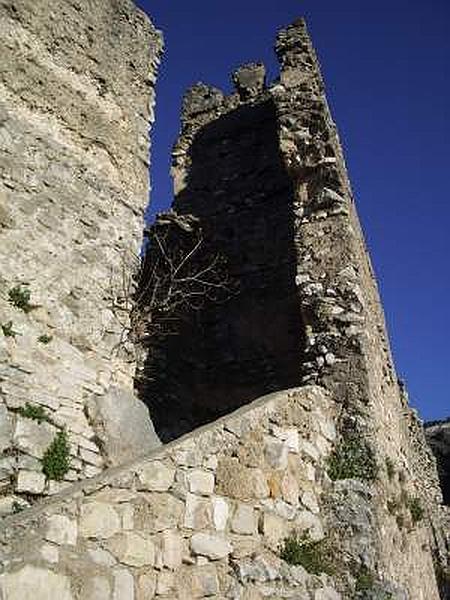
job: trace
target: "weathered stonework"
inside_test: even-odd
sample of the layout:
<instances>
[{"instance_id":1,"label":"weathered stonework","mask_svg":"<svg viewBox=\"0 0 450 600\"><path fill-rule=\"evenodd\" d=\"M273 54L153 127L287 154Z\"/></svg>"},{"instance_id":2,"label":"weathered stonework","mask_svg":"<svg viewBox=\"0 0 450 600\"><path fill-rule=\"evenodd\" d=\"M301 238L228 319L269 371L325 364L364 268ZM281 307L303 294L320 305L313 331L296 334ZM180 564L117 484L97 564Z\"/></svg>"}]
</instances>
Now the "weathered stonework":
<instances>
[{"instance_id":1,"label":"weathered stonework","mask_svg":"<svg viewBox=\"0 0 450 600\"><path fill-rule=\"evenodd\" d=\"M85 406L108 393L112 385L132 391L134 370L133 357L118 346L127 318L126 308L112 308L123 294L123 268L129 278L130 256L139 252L143 226L143 212L148 200L148 126L153 121L154 83L162 45L161 37L145 15L128 0L83 1L1 0L0 7L0 325L0 448L0 482L3 495L18 492L30 500L41 494L54 494L70 482L97 474L107 465L120 463L131 456L110 454L97 441L103 437ZM40 460L57 432L64 427L68 433L71 454L70 469L62 482L45 481ZM45 412L43 423L18 414L28 404ZM131 455L151 449L150 436L135 440ZM19 496L0 501L0 512L8 511L13 503L23 503Z\"/></svg>"},{"instance_id":2,"label":"weathered stonework","mask_svg":"<svg viewBox=\"0 0 450 600\"><path fill-rule=\"evenodd\" d=\"M173 153L174 209L179 218L197 218L213 251L225 256L231 277L238 285L239 293L225 303L209 303L200 311L184 311L178 337L147 340L147 359L139 368L144 376L140 395L149 405L157 431L166 440L229 411L264 393L290 386L313 383L327 388L340 408L337 418L337 449L357 440L378 466L369 465L361 477L375 480L368 488L336 486L327 500L336 525L341 555L349 573L355 563L374 570L397 586L391 593L397 598L438 598L438 591L432 570L431 555L445 570L448 559L444 509L434 459L425 442L422 425L408 405L406 394L395 374L379 294L356 212L339 139L326 100L318 63L302 19L280 32L275 45L281 68L279 80L267 87L262 64L245 65L232 76L237 91L227 97L219 90L200 83L188 91L184 100L181 133ZM402 529L413 527L408 508L412 502L429 526L429 557L424 571L416 542L403 537ZM254 480L257 470L242 471L239 490L257 489L263 497L265 490ZM355 518L368 523L360 530L354 523ZM233 473L232 460L221 467Z\"/></svg>"},{"instance_id":3,"label":"weathered stonework","mask_svg":"<svg viewBox=\"0 0 450 600\"><path fill-rule=\"evenodd\" d=\"M77 1L53 3L1 0L4 65L0 93L0 133L4 203L0 202L2 257L0 316L1 323L0 512L7 515L0 525L0 599L127 600L212 598L238 600L295 598L309 600L437 600L448 595L448 524L432 454L426 444L423 428L394 372L377 288L358 221L338 137L328 109L318 64L302 19L279 33L275 48L281 64L280 79L267 87L263 64L247 64L232 75L237 91L229 96L200 83L184 99L181 136L174 150L175 211L158 220L156 227L168 228L171 247L183 249L186 232L201 229L208 253L225 257L233 292L222 302L204 302L200 311L179 311L177 336L153 336L140 330L146 358L138 363L137 385L163 440L170 440L205 423L210 423L140 458L132 458L157 440L132 393L133 357L114 352L124 328L114 321L113 305L124 293L121 275L129 276L127 251L137 249L148 185L147 130L161 40L146 18L126 0L111 0L92 6ZM49 448L65 426L71 447L70 468L62 482L47 480L41 469ZM282 560L280 545L294 535L302 536L323 556L316 570ZM28 503L44 494L54 495L31 509ZM123 434L127 419L138 439ZM128 322L126 306L116 315Z\"/></svg>"},{"instance_id":4,"label":"weathered stonework","mask_svg":"<svg viewBox=\"0 0 450 600\"><path fill-rule=\"evenodd\" d=\"M439 476L443 493L444 501L450 507L450 419L425 424L425 434L427 441L431 448L436 458Z\"/></svg>"}]
</instances>

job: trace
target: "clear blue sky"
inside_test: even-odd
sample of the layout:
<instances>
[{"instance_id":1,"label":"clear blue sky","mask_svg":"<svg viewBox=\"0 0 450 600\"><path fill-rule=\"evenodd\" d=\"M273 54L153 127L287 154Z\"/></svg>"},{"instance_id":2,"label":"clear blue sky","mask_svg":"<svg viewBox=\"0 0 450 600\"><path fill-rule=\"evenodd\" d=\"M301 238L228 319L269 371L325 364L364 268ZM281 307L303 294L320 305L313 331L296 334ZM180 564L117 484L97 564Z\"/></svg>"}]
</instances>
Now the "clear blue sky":
<instances>
[{"instance_id":1,"label":"clear blue sky","mask_svg":"<svg viewBox=\"0 0 450 600\"><path fill-rule=\"evenodd\" d=\"M276 74L277 66L272 49L276 30L300 16L305 16L320 60L327 85L329 101L340 131L360 215L379 281L399 376L406 380L412 403L426 420L450 416L450 135L450 0L276 0L229 0L222 2L211 0L141 0L137 3L150 14L155 24L164 31L166 50L157 90L157 122L153 134L152 180L152 212L166 208L171 200L171 185L168 174L170 150L178 131L180 102L185 88L200 80L229 91L229 74L237 65L250 60L263 60L272 76Z\"/></svg>"}]
</instances>

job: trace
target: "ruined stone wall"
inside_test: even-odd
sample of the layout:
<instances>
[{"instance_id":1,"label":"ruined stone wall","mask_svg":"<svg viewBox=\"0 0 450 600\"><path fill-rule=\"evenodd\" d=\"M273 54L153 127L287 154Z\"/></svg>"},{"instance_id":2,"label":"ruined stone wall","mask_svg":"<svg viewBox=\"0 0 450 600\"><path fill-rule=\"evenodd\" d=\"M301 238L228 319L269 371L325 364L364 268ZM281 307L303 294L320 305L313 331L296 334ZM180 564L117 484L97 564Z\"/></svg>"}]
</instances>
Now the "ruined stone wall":
<instances>
[{"instance_id":1,"label":"ruined stone wall","mask_svg":"<svg viewBox=\"0 0 450 600\"><path fill-rule=\"evenodd\" d=\"M425 437L430 447L436 458L439 476L442 488L445 503L450 507L450 420L446 420L430 422L425 424Z\"/></svg>"},{"instance_id":2,"label":"ruined stone wall","mask_svg":"<svg viewBox=\"0 0 450 600\"><path fill-rule=\"evenodd\" d=\"M329 513L325 499L332 484L326 474L326 460L336 436L335 422L337 405L323 389L310 386L269 395L127 467L116 469L69 491L44 505L7 519L0 533L3 572L0 576L0 587L6 600L42 599L61 596L65 600L148 600L155 597L185 599L208 597L238 599L291 598L340 600L354 596L358 573L350 575L340 572L340 557L335 551L334 524L327 521ZM316 553L322 553L314 574L282 560L279 555L280 543L295 532L317 542ZM423 581L424 594L409 597L437 598L430 579L431 561L424 547L427 531L419 524L410 534L420 554L417 576ZM339 486L342 491L363 497L371 491L362 484L343 482ZM374 575L373 586L383 583L382 589L396 597L396 587ZM370 515L357 514L369 528ZM355 519L355 511L346 517Z\"/></svg>"},{"instance_id":3,"label":"ruined stone wall","mask_svg":"<svg viewBox=\"0 0 450 600\"><path fill-rule=\"evenodd\" d=\"M162 44L161 37L145 15L128 0L83 1L71 0L0 0L0 364L0 506L0 512L8 511L15 502L19 506L41 494L54 493L68 482L93 476L108 464L120 461L120 454L110 453L101 431L92 425L95 418L106 420L103 408L114 403L116 419L122 399L131 411L139 411L139 403L130 397L134 370L133 357L117 348L127 318L126 306L111 308L123 295L123 265L127 279L131 276L130 257L140 251L144 209L148 201L149 125L153 120L154 84ZM67 429L70 445L70 470L61 482L45 480L40 460L60 429ZM140 421L146 420L145 411L140 413ZM112 400L107 396L114 385Z\"/></svg>"},{"instance_id":4,"label":"ruined stone wall","mask_svg":"<svg viewBox=\"0 0 450 600\"><path fill-rule=\"evenodd\" d=\"M234 74L235 93L227 97L219 90L200 84L188 91L183 109L181 134L174 151L175 211L181 215L191 214L200 220L206 236L227 259L231 275L239 284L239 294L227 303L209 306L199 314L186 313L177 338L149 343L146 367L167 364L171 377L160 381L157 376L142 391L158 428L167 439L180 433L179 415L183 420L182 427L211 420L237 404L284 385L318 384L328 389L338 405L336 454L356 447L377 464L370 494L350 500L371 516L371 527L338 527L342 561L350 573L354 563L381 573L401 587L398 597L425 598L438 597L433 573L428 571L426 584L415 573L424 558L412 534L411 503L428 523L428 550L446 565L448 556L440 504L442 500L434 462L424 442L422 426L409 407L395 373L376 282L359 223L339 139L326 100L318 63L303 21L298 21L278 34L276 48L281 67L279 80L266 88L263 65L246 65ZM345 495L336 487L329 495L330 510L339 524ZM369 467L355 478L372 480Z\"/></svg>"}]
</instances>

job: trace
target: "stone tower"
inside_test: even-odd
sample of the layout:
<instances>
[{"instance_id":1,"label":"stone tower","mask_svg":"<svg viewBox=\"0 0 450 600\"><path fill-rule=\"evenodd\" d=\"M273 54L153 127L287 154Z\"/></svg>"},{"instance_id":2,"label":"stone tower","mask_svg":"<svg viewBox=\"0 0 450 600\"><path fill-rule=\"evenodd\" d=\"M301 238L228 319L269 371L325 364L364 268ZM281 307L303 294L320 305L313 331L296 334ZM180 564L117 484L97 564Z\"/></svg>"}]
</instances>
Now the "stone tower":
<instances>
[{"instance_id":1,"label":"stone tower","mask_svg":"<svg viewBox=\"0 0 450 600\"><path fill-rule=\"evenodd\" d=\"M425 442L421 426L396 376L376 281L359 222L339 138L326 99L318 62L303 20L299 20L278 34L275 48L280 64L280 79L268 86L264 69L262 64L246 64L232 75L236 91L227 97L219 90L203 84L194 85L184 97L181 134L174 148L172 169L175 192L172 219L157 220L154 228L171 230L171 245L182 244L185 234L176 219L196 218L211 253L225 256L231 278L239 289L226 303L208 303L199 311L186 310L181 316L178 336L150 338L146 361L139 366L142 377L141 396L148 404L157 430L165 441L210 421L262 395L294 386L316 384L328 390L339 408L337 424L344 447L347 440L358 440L367 453L366 474L370 480L371 460L378 464L380 481L373 496L361 494L360 509L371 516L364 531L343 542L344 553L354 557L367 545L372 558L393 581L415 591L433 576L431 556L422 555L423 543L416 535L403 547L398 547L398 526L394 518L388 526L378 527L398 497L410 497L430 506L430 514L442 500L433 459ZM444 557L446 550L440 530L430 537L439 539L437 554ZM330 502L337 516L343 498L341 489ZM437 598L432 585L415 597ZM351 524L341 522L342 531ZM152 262L152 249L146 259ZM356 490L345 490L356 497Z\"/></svg>"}]
</instances>

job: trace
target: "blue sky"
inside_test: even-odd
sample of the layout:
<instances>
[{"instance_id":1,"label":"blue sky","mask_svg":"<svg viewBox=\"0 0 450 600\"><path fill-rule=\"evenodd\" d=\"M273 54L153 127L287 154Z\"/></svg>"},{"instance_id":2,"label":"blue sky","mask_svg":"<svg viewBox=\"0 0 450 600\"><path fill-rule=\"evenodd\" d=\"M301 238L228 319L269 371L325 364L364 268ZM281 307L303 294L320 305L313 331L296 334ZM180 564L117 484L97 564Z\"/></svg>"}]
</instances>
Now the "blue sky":
<instances>
[{"instance_id":1,"label":"blue sky","mask_svg":"<svg viewBox=\"0 0 450 600\"><path fill-rule=\"evenodd\" d=\"M300 16L305 16L322 66L332 110L339 129L363 227L379 281L398 373L407 383L411 402L426 420L450 416L450 168L450 3L446 0L339 0L277 0L229 0L225 2L210 0L141 0L137 3L150 14L156 26L164 31L166 49L157 89L157 121L153 134L152 183L152 212L164 209L171 203L171 183L169 179L170 150L179 129L179 113L182 94L189 85L200 80L230 91L230 72L241 63L253 60L264 60L270 75L276 75L277 65L272 49L276 31Z\"/></svg>"}]
</instances>

